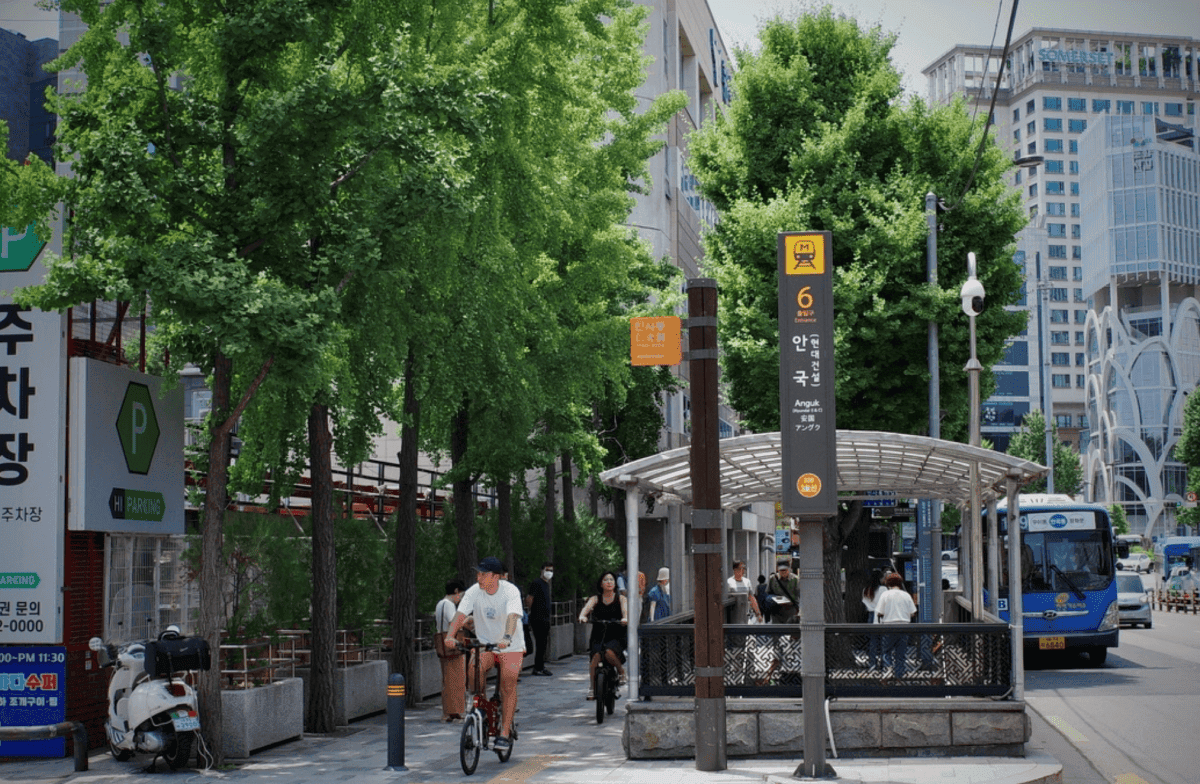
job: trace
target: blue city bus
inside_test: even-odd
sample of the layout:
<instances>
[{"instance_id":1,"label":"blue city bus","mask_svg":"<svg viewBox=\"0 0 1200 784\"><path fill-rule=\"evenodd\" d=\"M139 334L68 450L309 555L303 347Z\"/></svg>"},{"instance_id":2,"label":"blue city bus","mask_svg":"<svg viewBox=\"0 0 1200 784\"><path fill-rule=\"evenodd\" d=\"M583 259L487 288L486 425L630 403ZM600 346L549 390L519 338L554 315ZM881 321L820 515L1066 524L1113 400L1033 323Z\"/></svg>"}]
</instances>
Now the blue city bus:
<instances>
[{"instance_id":1,"label":"blue city bus","mask_svg":"<svg viewBox=\"0 0 1200 784\"><path fill-rule=\"evenodd\" d=\"M1021 533L1023 622L1024 642L1027 650L1053 651L1058 650L1085 652L1092 667L1105 663L1109 647L1117 647L1119 624L1112 526L1108 512L1102 505L1076 503L1067 495L1031 494L1017 497ZM1009 621L1007 559L1000 577L1000 616ZM998 502L999 531L1006 536L1007 501Z\"/></svg>"},{"instance_id":2,"label":"blue city bus","mask_svg":"<svg viewBox=\"0 0 1200 784\"><path fill-rule=\"evenodd\" d=\"M1174 536L1161 538L1155 543L1155 565L1160 569L1164 579L1169 578L1175 567L1184 566L1194 568L1198 564L1188 562L1192 557L1192 548L1200 544L1200 537L1190 536Z\"/></svg>"}]
</instances>

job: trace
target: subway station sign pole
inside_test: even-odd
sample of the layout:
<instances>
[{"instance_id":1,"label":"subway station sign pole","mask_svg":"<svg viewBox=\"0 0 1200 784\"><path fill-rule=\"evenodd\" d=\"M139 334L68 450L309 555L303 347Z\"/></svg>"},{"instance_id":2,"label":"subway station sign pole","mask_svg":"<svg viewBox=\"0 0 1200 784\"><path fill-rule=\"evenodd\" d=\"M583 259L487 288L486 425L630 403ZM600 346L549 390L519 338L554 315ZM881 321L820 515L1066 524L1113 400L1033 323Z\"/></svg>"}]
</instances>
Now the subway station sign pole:
<instances>
[{"instance_id":1,"label":"subway station sign pole","mask_svg":"<svg viewBox=\"0 0 1200 784\"><path fill-rule=\"evenodd\" d=\"M825 728L823 719L825 694L823 537L826 521L837 514L837 474L832 273L832 235L828 232L790 232L778 234L781 445L782 514L797 518L799 534L800 626L802 661L804 759L793 775L803 778L826 778L834 774L825 762Z\"/></svg>"}]
</instances>

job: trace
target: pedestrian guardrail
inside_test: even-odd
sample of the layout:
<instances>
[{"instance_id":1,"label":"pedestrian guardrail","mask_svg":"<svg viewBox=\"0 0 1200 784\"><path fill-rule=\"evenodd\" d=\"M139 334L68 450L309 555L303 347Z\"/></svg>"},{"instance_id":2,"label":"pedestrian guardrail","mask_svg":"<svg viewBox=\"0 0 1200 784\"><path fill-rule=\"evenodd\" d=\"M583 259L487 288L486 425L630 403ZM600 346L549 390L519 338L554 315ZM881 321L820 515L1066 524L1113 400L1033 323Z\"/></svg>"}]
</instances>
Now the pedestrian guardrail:
<instances>
[{"instance_id":1,"label":"pedestrian guardrail","mask_svg":"<svg viewBox=\"0 0 1200 784\"><path fill-rule=\"evenodd\" d=\"M88 744L86 728L80 721L69 721L50 725L28 726L0 726L0 741L40 740L71 735L73 742L75 772L88 771Z\"/></svg>"},{"instance_id":2,"label":"pedestrian guardrail","mask_svg":"<svg viewBox=\"0 0 1200 784\"><path fill-rule=\"evenodd\" d=\"M1011 629L1005 624L839 624L825 626L826 695L830 697L894 697L1003 696L1012 689ZM802 697L801 677L803 656L798 625L725 625L725 695L748 697ZM694 626L658 623L639 627L641 696L694 696Z\"/></svg>"},{"instance_id":3,"label":"pedestrian guardrail","mask_svg":"<svg viewBox=\"0 0 1200 784\"><path fill-rule=\"evenodd\" d=\"M1192 591L1181 591L1166 589L1160 589L1154 592L1154 603L1159 611L1172 611L1195 614L1200 612L1200 592Z\"/></svg>"}]
</instances>

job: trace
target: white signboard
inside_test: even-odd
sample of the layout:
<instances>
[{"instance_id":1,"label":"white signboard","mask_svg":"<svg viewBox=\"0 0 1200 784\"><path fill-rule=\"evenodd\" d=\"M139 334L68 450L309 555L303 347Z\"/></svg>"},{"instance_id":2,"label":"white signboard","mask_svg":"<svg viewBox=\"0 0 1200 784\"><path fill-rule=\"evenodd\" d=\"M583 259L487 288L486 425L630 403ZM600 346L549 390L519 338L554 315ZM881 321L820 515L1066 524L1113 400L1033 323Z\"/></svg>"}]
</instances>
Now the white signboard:
<instances>
[{"instance_id":1,"label":"white signboard","mask_svg":"<svg viewBox=\"0 0 1200 784\"><path fill-rule=\"evenodd\" d=\"M184 427L182 390L178 387L163 393L161 380L131 368L91 359L75 358L71 359L71 508L68 522L70 530L103 531L148 534L180 534L184 532Z\"/></svg>"},{"instance_id":2,"label":"white signboard","mask_svg":"<svg viewBox=\"0 0 1200 784\"><path fill-rule=\"evenodd\" d=\"M42 282L45 272L41 262L41 243L32 244L32 232L0 227L0 333L0 644L51 644L61 642L61 597L64 538L64 448L66 348L66 315L23 309L14 303L10 293L18 287ZM57 252L59 231L57 226L50 247Z\"/></svg>"},{"instance_id":3,"label":"white signboard","mask_svg":"<svg viewBox=\"0 0 1200 784\"><path fill-rule=\"evenodd\" d=\"M1024 514L1020 514L1020 523L1022 531L1033 532L1096 530L1096 512L1089 510L1073 510L1071 511L1050 511Z\"/></svg>"}]
</instances>

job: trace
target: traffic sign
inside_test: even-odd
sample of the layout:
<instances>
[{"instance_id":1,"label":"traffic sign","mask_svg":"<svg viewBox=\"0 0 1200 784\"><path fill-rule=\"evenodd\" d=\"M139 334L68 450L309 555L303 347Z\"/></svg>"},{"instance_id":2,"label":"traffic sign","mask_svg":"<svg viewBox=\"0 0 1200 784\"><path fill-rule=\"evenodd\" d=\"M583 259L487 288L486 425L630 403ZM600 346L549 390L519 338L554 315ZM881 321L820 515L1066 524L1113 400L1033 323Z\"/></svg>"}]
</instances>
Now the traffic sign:
<instances>
[{"instance_id":1,"label":"traffic sign","mask_svg":"<svg viewBox=\"0 0 1200 784\"><path fill-rule=\"evenodd\" d=\"M35 234L35 222L19 232L11 227L0 227L0 272L24 272L29 270L44 248L46 243L40 241Z\"/></svg>"},{"instance_id":2,"label":"traffic sign","mask_svg":"<svg viewBox=\"0 0 1200 784\"><path fill-rule=\"evenodd\" d=\"M113 519L149 521L154 522L161 522L166 509L165 496L160 492L132 490L114 487L109 496L109 508Z\"/></svg>"},{"instance_id":3,"label":"traffic sign","mask_svg":"<svg viewBox=\"0 0 1200 784\"><path fill-rule=\"evenodd\" d=\"M116 426L128 470L133 473L145 474L149 472L160 432L151 392L144 383L130 382L118 415Z\"/></svg>"}]
</instances>

